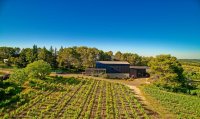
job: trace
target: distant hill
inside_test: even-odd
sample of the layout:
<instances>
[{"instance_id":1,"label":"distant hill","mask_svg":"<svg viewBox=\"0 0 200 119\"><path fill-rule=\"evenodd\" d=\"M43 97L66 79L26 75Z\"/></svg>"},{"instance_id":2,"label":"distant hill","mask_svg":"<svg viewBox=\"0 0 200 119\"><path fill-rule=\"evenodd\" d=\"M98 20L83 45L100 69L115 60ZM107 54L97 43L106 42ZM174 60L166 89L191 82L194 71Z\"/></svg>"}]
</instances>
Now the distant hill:
<instances>
[{"instance_id":1,"label":"distant hill","mask_svg":"<svg viewBox=\"0 0 200 119\"><path fill-rule=\"evenodd\" d=\"M183 65L187 65L200 67L200 59L179 59L180 63Z\"/></svg>"},{"instance_id":2,"label":"distant hill","mask_svg":"<svg viewBox=\"0 0 200 119\"><path fill-rule=\"evenodd\" d=\"M184 62L193 63L200 63L200 59L179 59L180 62Z\"/></svg>"}]
</instances>

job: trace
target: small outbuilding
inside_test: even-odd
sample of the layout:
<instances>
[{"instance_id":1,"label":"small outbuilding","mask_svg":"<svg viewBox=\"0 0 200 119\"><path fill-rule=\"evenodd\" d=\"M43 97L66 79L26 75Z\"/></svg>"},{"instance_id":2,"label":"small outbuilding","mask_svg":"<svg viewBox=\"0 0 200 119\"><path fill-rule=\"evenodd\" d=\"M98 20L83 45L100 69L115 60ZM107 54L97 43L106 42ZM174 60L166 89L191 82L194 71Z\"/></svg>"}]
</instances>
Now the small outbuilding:
<instances>
[{"instance_id":1,"label":"small outbuilding","mask_svg":"<svg viewBox=\"0 0 200 119\"><path fill-rule=\"evenodd\" d=\"M149 67L145 66L130 66L130 77L133 78L140 78L149 77L149 74L147 73L147 69L149 69Z\"/></svg>"}]
</instances>

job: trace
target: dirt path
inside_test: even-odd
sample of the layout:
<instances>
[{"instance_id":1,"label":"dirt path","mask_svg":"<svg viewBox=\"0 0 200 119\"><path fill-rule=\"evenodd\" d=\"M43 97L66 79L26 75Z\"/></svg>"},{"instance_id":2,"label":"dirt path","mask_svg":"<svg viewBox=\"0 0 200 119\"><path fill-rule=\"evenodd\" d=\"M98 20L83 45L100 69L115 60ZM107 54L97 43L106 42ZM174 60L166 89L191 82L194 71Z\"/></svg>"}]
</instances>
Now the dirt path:
<instances>
[{"instance_id":1,"label":"dirt path","mask_svg":"<svg viewBox=\"0 0 200 119\"><path fill-rule=\"evenodd\" d=\"M0 72L7 74L10 74L12 71L13 70L9 69L0 68Z\"/></svg>"},{"instance_id":2,"label":"dirt path","mask_svg":"<svg viewBox=\"0 0 200 119\"><path fill-rule=\"evenodd\" d=\"M143 96L139 88L135 86L127 85L129 88L133 90L136 95L136 97L140 99L144 104L148 105L149 104L145 97Z\"/></svg>"},{"instance_id":3,"label":"dirt path","mask_svg":"<svg viewBox=\"0 0 200 119\"><path fill-rule=\"evenodd\" d=\"M135 96L140 102L145 109L147 114L153 119L159 119L161 118L160 115L159 115L148 101L141 91L139 87L140 86L143 84L147 84L151 83L147 81L149 79L145 79L145 78L143 79L136 79L132 81L127 81L121 80L123 81L118 81L116 82L121 83L127 86L131 89L132 89L132 90L135 95Z\"/></svg>"}]
</instances>

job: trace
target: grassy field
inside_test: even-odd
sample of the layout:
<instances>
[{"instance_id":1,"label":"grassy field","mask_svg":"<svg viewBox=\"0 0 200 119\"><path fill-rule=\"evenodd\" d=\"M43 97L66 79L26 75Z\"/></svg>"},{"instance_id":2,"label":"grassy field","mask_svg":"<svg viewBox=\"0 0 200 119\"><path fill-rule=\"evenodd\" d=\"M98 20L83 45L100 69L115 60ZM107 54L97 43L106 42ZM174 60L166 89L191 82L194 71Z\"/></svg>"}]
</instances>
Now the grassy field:
<instances>
[{"instance_id":1,"label":"grassy field","mask_svg":"<svg viewBox=\"0 0 200 119\"><path fill-rule=\"evenodd\" d=\"M159 88L152 86L143 86L141 89L149 100L148 100L153 106L158 107L157 110L160 114L164 114L162 110L166 111L165 110L169 113L171 113L174 117L172 118L190 119L199 119L200 117L200 98L195 96L192 96L181 94L169 92L164 91L159 89Z\"/></svg>"},{"instance_id":2,"label":"grassy field","mask_svg":"<svg viewBox=\"0 0 200 119\"><path fill-rule=\"evenodd\" d=\"M133 92L127 87L121 84L115 83L100 80L77 78L62 78L58 77L55 81L54 78L50 77L44 81L34 80L25 83L24 88L26 88L22 93L20 97L24 97L12 105L14 106L5 106L1 108L0 117L3 118L48 118L54 119L55 118L64 118L62 119L71 118L93 118L97 119L104 118L110 119L117 118L149 118L147 112L135 97ZM25 100L23 104L19 103L23 98Z\"/></svg>"}]
</instances>

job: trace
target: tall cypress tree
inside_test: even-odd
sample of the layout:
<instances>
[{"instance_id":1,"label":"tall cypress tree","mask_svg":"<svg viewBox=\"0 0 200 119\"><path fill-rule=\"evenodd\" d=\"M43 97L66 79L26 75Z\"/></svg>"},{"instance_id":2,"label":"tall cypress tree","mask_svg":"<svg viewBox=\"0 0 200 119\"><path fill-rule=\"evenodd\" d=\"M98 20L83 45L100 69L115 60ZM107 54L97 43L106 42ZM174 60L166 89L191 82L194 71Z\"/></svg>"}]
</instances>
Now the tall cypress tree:
<instances>
[{"instance_id":1,"label":"tall cypress tree","mask_svg":"<svg viewBox=\"0 0 200 119\"><path fill-rule=\"evenodd\" d=\"M38 50L37 45L34 44L33 47L32 51L33 61L32 62L36 61L38 58Z\"/></svg>"}]
</instances>

